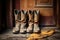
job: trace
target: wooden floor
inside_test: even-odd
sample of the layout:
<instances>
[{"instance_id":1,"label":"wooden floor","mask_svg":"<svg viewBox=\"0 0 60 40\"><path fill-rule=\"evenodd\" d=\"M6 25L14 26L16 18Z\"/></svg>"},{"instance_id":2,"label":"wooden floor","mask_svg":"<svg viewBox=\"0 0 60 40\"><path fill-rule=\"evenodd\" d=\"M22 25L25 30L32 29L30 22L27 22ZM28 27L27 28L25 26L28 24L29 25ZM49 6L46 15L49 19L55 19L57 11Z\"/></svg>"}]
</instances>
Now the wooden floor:
<instances>
[{"instance_id":1,"label":"wooden floor","mask_svg":"<svg viewBox=\"0 0 60 40\"><path fill-rule=\"evenodd\" d=\"M19 34L21 33L17 34L13 34L11 29L7 30L4 34L0 34L0 40L26 40L27 38L30 34L26 33L27 34ZM60 30L59 29L55 27L56 28L52 27L46 27L41 29L44 30L55 29L56 32L54 32L56 33L51 36L46 38L40 39L41 40L60 40Z\"/></svg>"}]
</instances>

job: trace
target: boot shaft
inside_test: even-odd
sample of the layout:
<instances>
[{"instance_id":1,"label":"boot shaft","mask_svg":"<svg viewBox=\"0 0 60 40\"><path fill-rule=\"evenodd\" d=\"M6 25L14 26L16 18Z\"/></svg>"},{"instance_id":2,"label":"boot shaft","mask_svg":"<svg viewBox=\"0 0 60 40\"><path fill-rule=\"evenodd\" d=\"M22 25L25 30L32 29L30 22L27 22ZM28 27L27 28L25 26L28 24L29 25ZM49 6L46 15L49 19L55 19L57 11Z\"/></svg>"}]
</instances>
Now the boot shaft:
<instances>
[{"instance_id":1,"label":"boot shaft","mask_svg":"<svg viewBox=\"0 0 60 40\"><path fill-rule=\"evenodd\" d=\"M20 15L21 11L15 9L14 12L15 17L15 21L18 20L22 19L21 18Z\"/></svg>"},{"instance_id":2,"label":"boot shaft","mask_svg":"<svg viewBox=\"0 0 60 40\"><path fill-rule=\"evenodd\" d=\"M28 22L33 22L33 18L34 20L33 15L33 11L31 10L29 10L28 14L28 18L29 18Z\"/></svg>"},{"instance_id":3,"label":"boot shaft","mask_svg":"<svg viewBox=\"0 0 60 40\"><path fill-rule=\"evenodd\" d=\"M26 22L27 18L27 11L21 10L21 22Z\"/></svg>"},{"instance_id":4,"label":"boot shaft","mask_svg":"<svg viewBox=\"0 0 60 40\"><path fill-rule=\"evenodd\" d=\"M39 18L40 12L39 10L35 10L33 11L34 15L34 24L35 22L38 23L39 22Z\"/></svg>"}]
</instances>

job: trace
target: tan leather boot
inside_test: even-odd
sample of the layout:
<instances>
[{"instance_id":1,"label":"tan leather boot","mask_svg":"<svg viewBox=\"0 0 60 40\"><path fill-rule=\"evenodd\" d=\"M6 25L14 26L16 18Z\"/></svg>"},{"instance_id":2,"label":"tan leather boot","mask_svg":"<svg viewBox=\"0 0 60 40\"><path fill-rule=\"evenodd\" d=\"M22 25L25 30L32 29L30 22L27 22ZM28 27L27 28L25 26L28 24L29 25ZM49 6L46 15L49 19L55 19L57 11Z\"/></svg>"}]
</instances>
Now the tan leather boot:
<instances>
[{"instance_id":1,"label":"tan leather boot","mask_svg":"<svg viewBox=\"0 0 60 40\"><path fill-rule=\"evenodd\" d=\"M39 30L39 14L40 14L39 10L34 10L34 32L38 32Z\"/></svg>"},{"instance_id":2,"label":"tan leather boot","mask_svg":"<svg viewBox=\"0 0 60 40\"><path fill-rule=\"evenodd\" d=\"M21 12L21 24L20 29L20 33L26 33L26 25L27 15L27 11L23 10Z\"/></svg>"},{"instance_id":3,"label":"tan leather boot","mask_svg":"<svg viewBox=\"0 0 60 40\"><path fill-rule=\"evenodd\" d=\"M33 26L33 11L29 10L28 15L29 20L28 21L28 26L27 31L28 33L32 33L33 31L32 32L33 28L32 30Z\"/></svg>"},{"instance_id":4,"label":"tan leather boot","mask_svg":"<svg viewBox=\"0 0 60 40\"><path fill-rule=\"evenodd\" d=\"M20 15L20 11L18 10L14 10L15 20L15 27L13 29L13 33L19 33L20 21L19 22L18 16L21 16ZM19 17L19 18L20 18L21 17Z\"/></svg>"}]
</instances>

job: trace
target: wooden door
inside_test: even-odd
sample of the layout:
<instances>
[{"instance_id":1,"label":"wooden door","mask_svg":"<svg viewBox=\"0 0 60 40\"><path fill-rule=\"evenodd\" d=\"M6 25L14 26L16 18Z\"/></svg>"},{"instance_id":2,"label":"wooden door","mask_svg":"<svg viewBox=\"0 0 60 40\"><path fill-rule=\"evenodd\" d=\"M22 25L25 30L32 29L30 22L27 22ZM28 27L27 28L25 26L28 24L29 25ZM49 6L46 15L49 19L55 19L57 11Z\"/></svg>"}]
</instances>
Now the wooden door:
<instances>
[{"instance_id":1,"label":"wooden door","mask_svg":"<svg viewBox=\"0 0 60 40\"><path fill-rule=\"evenodd\" d=\"M40 10L40 16L41 14L40 21L42 20L43 21L39 23L42 25L46 25L44 26L48 25L46 26L52 26L50 25L55 26L56 24L56 18L55 20L56 14L56 7L55 3L56 5L56 0L52 0L54 1L50 0L43 1L41 0L20 0L20 10L23 10L21 9L26 10Z\"/></svg>"}]
</instances>

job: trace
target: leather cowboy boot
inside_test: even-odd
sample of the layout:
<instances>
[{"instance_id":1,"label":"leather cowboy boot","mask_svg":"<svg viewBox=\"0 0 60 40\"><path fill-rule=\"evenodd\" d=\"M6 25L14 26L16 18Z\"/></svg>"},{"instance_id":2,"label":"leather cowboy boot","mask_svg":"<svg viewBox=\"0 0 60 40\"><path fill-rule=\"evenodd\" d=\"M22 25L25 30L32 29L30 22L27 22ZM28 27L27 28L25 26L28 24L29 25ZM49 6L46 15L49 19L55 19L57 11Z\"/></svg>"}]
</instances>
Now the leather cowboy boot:
<instances>
[{"instance_id":1,"label":"leather cowboy boot","mask_svg":"<svg viewBox=\"0 0 60 40\"><path fill-rule=\"evenodd\" d=\"M26 26L27 14L26 16L27 12L28 11L21 10L21 24L20 29L20 33L26 33Z\"/></svg>"},{"instance_id":2,"label":"leather cowboy boot","mask_svg":"<svg viewBox=\"0 0 60 40\"><path fill-rule=\"evenodd\" d=\"M20 16L20 11L18 10L14 10L15 20L15 27L13 29L13 33L15 34L19 33L20 22L19 21L18 16Z\"/></svg>"},{"instance_id":3,"label":"leather cowboy boot","mask_svg":"<svg viewBox=\"0 0 60 40\"><path fill-rule=\"evenodd\" d=\"M37 10L34 10L34 32L38 32L39 30L39 14L40 16L39 10L35 11Z\"/></svg>"},{"instance_id":4,"label":"leather cowboy boot","mask_svg":"<svg viewBox=\"0 0 60 40\"><path fill-rule=\"evenodd\" d=\"M32 33L33 31L33 11L29 10L28 15L29 20L28 21L28 26L27 31L28 33Z\"/></svg>"}]
</instances>

